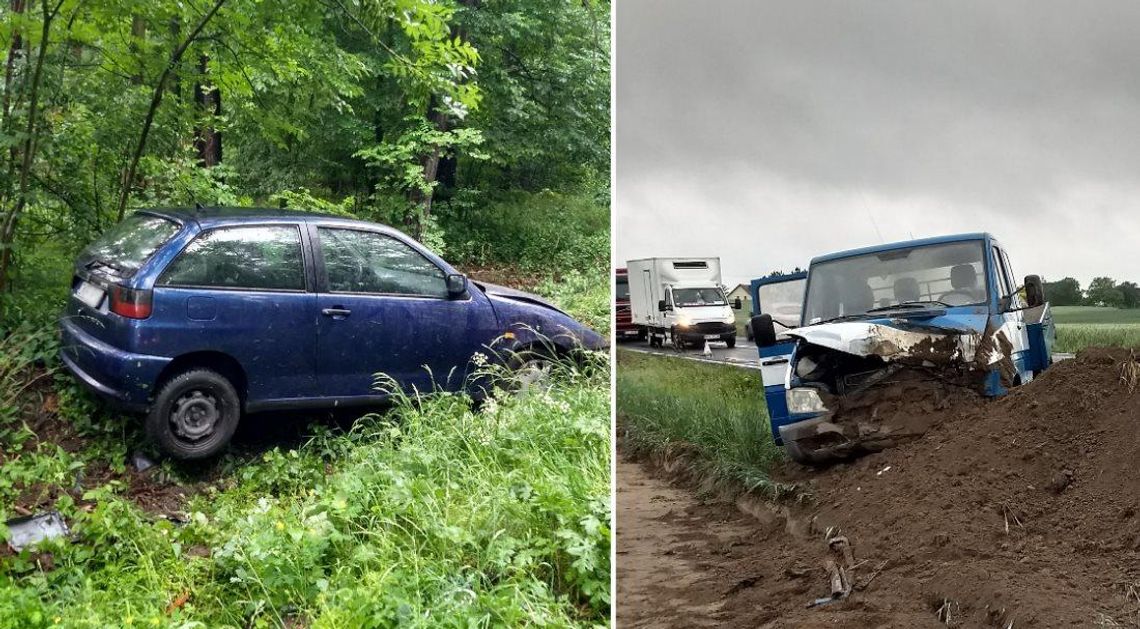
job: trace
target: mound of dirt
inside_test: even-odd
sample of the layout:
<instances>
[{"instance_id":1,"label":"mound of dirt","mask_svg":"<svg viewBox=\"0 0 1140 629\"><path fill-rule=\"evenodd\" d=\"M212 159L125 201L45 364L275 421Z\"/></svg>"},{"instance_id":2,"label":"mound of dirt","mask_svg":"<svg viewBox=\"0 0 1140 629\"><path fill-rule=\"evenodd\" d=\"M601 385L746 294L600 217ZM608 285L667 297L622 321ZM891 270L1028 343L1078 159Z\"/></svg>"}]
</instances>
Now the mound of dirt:
<instances>
[{"instance_id":1,"label":"mound of dirt","mask_svg":"<svg viewBox=\"0 0 1140 629\"><path fill-rule=\"evenodd\" d=\"M783 528L742 570L762 574L766 587L754 589L728 603L772 610L772 626L913 626L917 617L929 619L931 625L1017 627L1135 626L1140 623L1140 411L1140 391L1133 391L1140 366L1129 350L1092 349L1050 368L1043 376L996 401L957 396L949 404L921 396L908 409L901 398L886 398L862 410L872 413L878 405L893 415L913 414L929 427L922 438L821 471L788 464L778 479L807 485L814 497L812 505L785 510ZM845 535L854 551L853 592L848 598L809 609L806 603L829 594L826 536ZM799 570L784 570L789 565L809 566L808 578Z\"/></svg>"}]
</instances>

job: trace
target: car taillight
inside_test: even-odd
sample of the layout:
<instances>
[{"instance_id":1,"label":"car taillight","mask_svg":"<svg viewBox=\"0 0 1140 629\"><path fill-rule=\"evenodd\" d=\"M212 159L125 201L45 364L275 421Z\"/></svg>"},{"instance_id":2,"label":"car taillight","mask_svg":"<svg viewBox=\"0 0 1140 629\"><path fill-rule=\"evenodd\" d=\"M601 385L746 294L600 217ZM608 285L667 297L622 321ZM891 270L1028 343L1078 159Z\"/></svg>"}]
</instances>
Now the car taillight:
<instances>
[{"instance_id":1,"label":"car taillight","mask_svg":"<svg viewBox=\"0 0 1140 629\"><path fill-rule=\"evenodd\" d=\"M133 289L116 285L112 285L109 292L110 296L110 310L115 313L128 318L139 319L144 319L150 316L152 308L152 290Z\"/></svg>"}]
</instances>

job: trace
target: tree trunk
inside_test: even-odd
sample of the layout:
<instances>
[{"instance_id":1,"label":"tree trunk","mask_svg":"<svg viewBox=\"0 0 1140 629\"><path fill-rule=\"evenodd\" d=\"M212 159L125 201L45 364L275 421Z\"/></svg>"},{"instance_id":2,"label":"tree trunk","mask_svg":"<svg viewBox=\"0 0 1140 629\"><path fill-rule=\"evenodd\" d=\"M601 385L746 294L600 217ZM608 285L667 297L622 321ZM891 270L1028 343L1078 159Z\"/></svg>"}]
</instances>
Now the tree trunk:
<instances>
[{"instance_id":1,"label":"tree trunk","mask_svg":"<svg viewBox=\"0 0 1140 629\"><path fill-rule=\"evenodd\" d=\"M136 56L137 66L136 73L132 75L131 82L136 85L141 85L143 82L144 65L141 57L140 50L139 41L145 39L146 33L146 24L145 20L142 16L135 14L132 18L131 35L132 39L129 46L130 52Z\"/></svg>"},{"instance_id":2,"label":"tree trunk","mask_svg":"<svg viewBox=\"0 0 1140 629\"><path fill-rule=\"evenodd\" d=\"M63 3L62 0L53 8L49 8L48 0L43 0L43 23L40 41L29 94L28 117L21 149L21 162L17 196L13 205L0 224L0 293L9 288L9 276L12 257L12 250L18 221L26 206L30 173L33 164L36 145L36 124L38 116L39 98L39 89L42 82L42 73L48 47L51 25Z\"/></svg>"},{"instance_id":3,"label":"tree trunk","mask_svg":"<svg viewBox=\"0 0 1140 629\"><path fill-rule=\"evenodd\" d=\"M161 104L165 90L166 83L180 62L186 50L196 39L206 25L218 11L226 0L215 0L214 6L200 19L196 26L182 43L173 51L170 61L163 70L155 87L139 138L127 168L124 174L118 207L118 220L123 219L136 174L139 161L145 149L147 140L158 108Z\"/></svg>"},{"instance_id":4,"label":"tree trunk","mask_svg":"<svg viewBox=\"0 0 1140 629\"><path fill-rule=\"evenodd\" d=\"M208 78L209 56L203 53L199 58L199 79L195 85L195 101L199 108L199 115L205 116L203 122L195 128L195 144L200 164L204 167L208 168L219 164L222 159L222 141L221 134L213 125L214 118L221 115L221 94L217 86L211 84Z\"/></svg>"}]
</instances>

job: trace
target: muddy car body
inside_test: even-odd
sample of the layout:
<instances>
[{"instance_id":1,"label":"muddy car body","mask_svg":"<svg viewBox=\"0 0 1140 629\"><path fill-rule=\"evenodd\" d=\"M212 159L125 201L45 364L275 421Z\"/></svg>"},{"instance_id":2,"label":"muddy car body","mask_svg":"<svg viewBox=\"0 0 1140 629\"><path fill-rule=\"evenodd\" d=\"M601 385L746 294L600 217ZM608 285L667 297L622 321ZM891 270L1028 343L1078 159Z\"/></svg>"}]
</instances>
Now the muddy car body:
<instances>
[{"instance_id":1,"label":"muddy car body","mask_svg":"<svg viewBox=\"0 0 1140 629\"><path fill-rule=\"evenodd\" d=\"M1051 364L1055 331L1039 277L1027 276L1022 287L1016 283L1004 247L989 233L976 233L894 243L815 257L809 268L798 326L789 325L768 312L762 294L753 294L758 314L751 321L758 347L773 436L795 460L815 461L877 448L901 434L895 427L865 421L844 423L844 410L856 405L851 402L901 380L927 379L945 386L969 387L986 396L1000 396L1010 388L1029 381ZM865 409L873 419L877 409Z\"/></svg>"},{"instance_id":2,"label":"muddy car body","mask_svg":"<svg viewBox=\"0 0 1140 629\"><path fill-rule=\"evenodd\" d=\"M242 412L381 404L388 394L373 385L377 373L385 374L406 391L460 390L473 387L473 374L483 362L527 353L571 351L574 347L603 348L607 341L536 295L469 280L421 244L387 226L339 217L281 210L220 208L187 210L149 210L136 213L87 248L76 261L70 300L60 322L63 364L87 387L127 409L147 412L147 433L169 454L183 459L210 457L226 445Z\"/></svg>"}]
</instances>

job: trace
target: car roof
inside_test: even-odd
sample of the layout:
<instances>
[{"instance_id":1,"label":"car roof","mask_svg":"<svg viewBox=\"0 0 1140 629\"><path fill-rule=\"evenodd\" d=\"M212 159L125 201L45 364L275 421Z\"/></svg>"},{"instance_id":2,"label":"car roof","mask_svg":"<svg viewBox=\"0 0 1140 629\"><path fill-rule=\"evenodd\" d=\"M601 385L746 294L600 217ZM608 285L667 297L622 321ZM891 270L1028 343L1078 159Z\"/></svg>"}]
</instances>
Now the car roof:
<instances>
[{"instance_id":1,"label":"car roof","mask_svg":"<svg viewBox=\"0 0 1140 629\"><path fill-rule=\"evenodd\" d=\"M815 257L811 261L812 265L823 262L863 255L916 247L957 242L993 240L993 235L984 232L957 234L896 242L842 251Z\"/></svg>"},{"instance_id":2,"label":"car roof","mask_svg":"<svg viewBox=\"0 0 1140 629\"><path fill-rule=\"evenodd\" d=\"M276 208L250 207L210 207L199 206L191 208L143 208L136 212L169 218L181 223L194 222L205 228L214 226L247 223L260 223L276 221L303 222L318 220L331 223L373 227L388 227L380 224L332 214Z\"/></svg>"}]
</instances>

